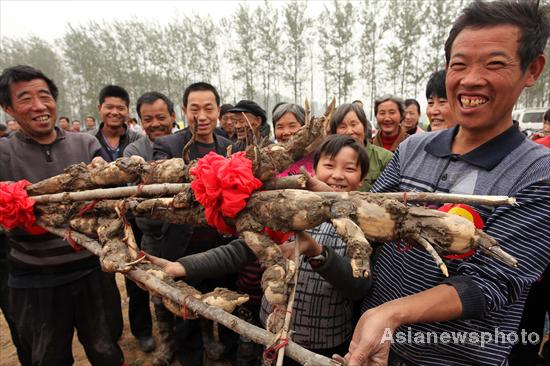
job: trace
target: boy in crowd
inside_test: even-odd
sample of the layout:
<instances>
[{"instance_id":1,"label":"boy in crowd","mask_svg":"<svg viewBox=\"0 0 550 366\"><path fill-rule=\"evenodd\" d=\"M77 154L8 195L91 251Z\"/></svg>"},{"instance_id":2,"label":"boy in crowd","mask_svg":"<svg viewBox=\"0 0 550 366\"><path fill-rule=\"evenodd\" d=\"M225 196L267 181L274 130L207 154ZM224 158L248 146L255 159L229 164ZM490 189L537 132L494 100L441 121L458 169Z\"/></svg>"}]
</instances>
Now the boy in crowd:
<instances>
[{"instance_id":1,"label":"boy in crowd","mask_svg":"<svg viewBox=\"0 0 550 366\"><path fill-rule=\"evenodd\" d=\"M306 233L302 232L297 234L301 255L299 259L299 273L294 306L293 340L298 343L319 353L330 357L334 353L345 351L348 346L352 330L353 301L364 297L370 285L370 279L353 277L349 258L344 257L346 246L330 223L324 223ZM344 135L332 135L325 140L314 156L315 176L312 180L316 190L348 192L358 190L368 169L368 160L366 152L362 145L352 138ZM246 265L256 260L255 255L242 240L235 240L227 245L216 248L202 254L183 257L174 262L150 256L152 262L159 265L169 274L175 277L184 277L189 280L220 277L236 272ZM293 243L282 245L283 252L289 257L294 255ZM264 323L269 309L267 302L263 298L261 316ZM248 365L258 365L259 359L250 359ZM284 365L297 365L292 360L287 359Z\"/></svg>"}]
</instances>

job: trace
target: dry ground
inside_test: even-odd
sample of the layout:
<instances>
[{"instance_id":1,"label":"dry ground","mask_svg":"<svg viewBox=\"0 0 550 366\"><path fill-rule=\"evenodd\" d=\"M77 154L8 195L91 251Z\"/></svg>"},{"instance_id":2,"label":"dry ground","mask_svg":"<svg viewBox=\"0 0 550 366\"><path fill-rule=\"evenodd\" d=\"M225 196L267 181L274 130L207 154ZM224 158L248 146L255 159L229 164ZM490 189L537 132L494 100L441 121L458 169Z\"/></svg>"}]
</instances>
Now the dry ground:
<instances>
[{"instance_id":1,"label":"dry ground","mask_svg":"<svg viewBox=\"0 0 550 366\"><path fill-rule=\"evenodd\" d=\"M122 275L117 274L117 283L120 291L122 303L122 308L124 320L124 332L119 342L125 355L126 363L133 366L149 365L151 356L143 352L139 349L137 341L130 332L128 320L128 304L124 282ZM19 364L15 350L10 338L8 327L2 314L0 317L0 366L14 366ZM73 353L75 361L74 365L79 366L85 366L89 365L82 347L78 341L75 334L73 341ZM151 314L155 315L153 309ZM156 328L154 331L156 338Z\"/></svg>"}]
</instances>

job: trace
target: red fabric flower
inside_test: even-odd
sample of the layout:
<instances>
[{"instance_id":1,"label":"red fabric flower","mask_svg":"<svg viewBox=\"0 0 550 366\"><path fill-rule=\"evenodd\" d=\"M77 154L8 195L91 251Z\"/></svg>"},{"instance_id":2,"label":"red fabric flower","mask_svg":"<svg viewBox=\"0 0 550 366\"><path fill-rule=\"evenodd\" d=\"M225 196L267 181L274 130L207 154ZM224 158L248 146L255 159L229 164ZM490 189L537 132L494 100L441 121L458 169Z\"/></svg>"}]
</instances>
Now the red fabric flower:
<instances>
[{"instance_id":1,"label":"red fabric flower","mask_svg":"<svg viewBox=\"0 0 550 366\"><path fill-rule=\"evenodd\" d=\"M195 178L191 184L196 199L205 209L205 216L209 225L215 227L218 231L235 235L235 229L228 226L223 217L234 218L246 205L246 201L253 192L262 186L262 182L255 177L252 172L252 162L246 157L244 152L235 153L229 159L211 152L198 161L196 167L190 172Z\"/></svg>"},{"instance_id":2,"label":"red fabric flower","mask_svg":"<svg viewBox=\"0 0 550 366\"><path fill-rule=\"evenodd\" d=\"M30 198L24 188L30 184L27 180L22 180L15 183L8 184L4 183L0 183L0 223L6 230L11 230L19 226L35 236L47 232L47 231L38 226L34 225L35 217L33 208L35 201Z\"/></svg>"}]
</instances>

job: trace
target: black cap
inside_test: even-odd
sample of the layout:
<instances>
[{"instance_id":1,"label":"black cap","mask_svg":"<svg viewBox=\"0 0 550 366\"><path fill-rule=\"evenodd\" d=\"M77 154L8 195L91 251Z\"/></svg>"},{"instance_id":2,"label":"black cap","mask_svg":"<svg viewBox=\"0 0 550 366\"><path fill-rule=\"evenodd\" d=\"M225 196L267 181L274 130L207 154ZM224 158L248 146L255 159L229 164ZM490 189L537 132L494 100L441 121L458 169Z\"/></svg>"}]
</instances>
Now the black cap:
<instances>
[{"instance_id":1,"label":"black cap","mask_svg":"<svg viewBox=\"0 0 550 366\"><path fill-rule=\"evenodd\" d=\"M235 107L231 104L222 104L220 108L220 118L225 114L229 112L230 110L231 109Z\"/></svg>"},{"instance_id":2,"label":"black cap","mask_svg":"<svg viewBox=\"0 0 550 366\"><path fill-rule=\"evenodd\" d=\"M265 111L256 103L254 101L246 100L240 100L234 107L227 111L233 113L237 112L241 112L250 113L258 117L261 117L262 121L262 126L266 121L267 119Z\"/></svg>"}]
</instances>

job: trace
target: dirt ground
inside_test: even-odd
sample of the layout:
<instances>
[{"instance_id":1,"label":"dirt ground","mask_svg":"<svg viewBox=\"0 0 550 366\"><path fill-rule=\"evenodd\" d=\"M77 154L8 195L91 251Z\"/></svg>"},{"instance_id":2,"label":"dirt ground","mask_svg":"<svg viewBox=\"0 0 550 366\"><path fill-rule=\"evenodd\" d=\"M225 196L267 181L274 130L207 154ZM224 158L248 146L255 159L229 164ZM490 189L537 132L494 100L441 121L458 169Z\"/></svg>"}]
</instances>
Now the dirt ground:
<instances>
[{"instance_id":1,"label":"dirt ground","mask_svg":"<svg viewBox=\"0 0 550 366\"><path fill-rule=\"evenodd\" d=\"M150 365L151 358L150 354L146 354L140 350L137 341L130 332L128 320L128 301L122 275L117 274L117 282L121 296L123 317L124 317L124 331L119 343L125 355L125 360L128 365L135 366ZM12 343L8 327L2 314L0 317L0 366L12 366L19 365L15 349ZM73 342L73 356L75 360L74 366L85 366L90 365L82 348L75 335ZM156 330L154 327L154 336L157 337ZM151 314L155 315L153 309Z\"/></svg>"}]
</instances>

